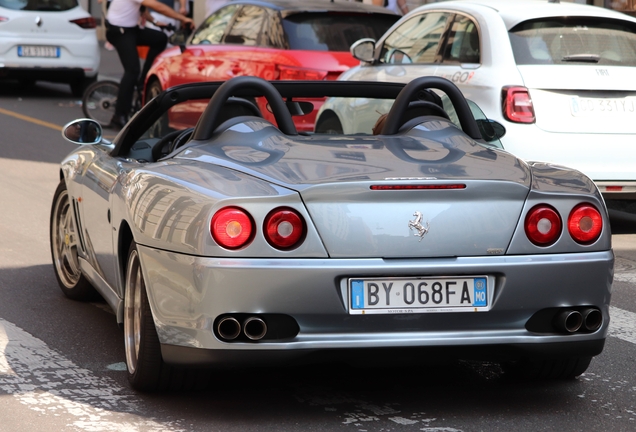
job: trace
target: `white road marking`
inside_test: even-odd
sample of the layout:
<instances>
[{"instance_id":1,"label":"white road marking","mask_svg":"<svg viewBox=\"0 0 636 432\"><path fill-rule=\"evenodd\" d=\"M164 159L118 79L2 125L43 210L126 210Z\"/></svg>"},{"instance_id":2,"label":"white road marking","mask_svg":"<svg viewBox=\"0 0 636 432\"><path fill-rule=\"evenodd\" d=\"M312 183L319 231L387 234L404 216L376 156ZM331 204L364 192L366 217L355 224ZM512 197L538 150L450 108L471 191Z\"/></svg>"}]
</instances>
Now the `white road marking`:
<instances>
[{"instance_id":1,"label":"white road marking","mask_svg":"<svg viewBox=\"0 0 636 432\"><path fill-rule=\"evenodd\" d=\"M121 387L109 377L97 377L88 370L79 367L57 352L49 348L45 343L7 321L0 319L0 394L11 395L28 408L42 414L58 416L69 420L68 426L76 430L86 431L147 432L185 431L180 425L181 421L159 422L143 414L134 392L129 389Z\"/></svg>"},{"instance_id":2,"label":"white road marking","mask_svg":"<svg viewBox=\"0 0 636 432\"><path fill-rule=\"evenodd\" d=\"M618 308L610 306L610 317L609 336L614 337L636 344L636 313L635 313Z\"/></svg>"}]
</instances>

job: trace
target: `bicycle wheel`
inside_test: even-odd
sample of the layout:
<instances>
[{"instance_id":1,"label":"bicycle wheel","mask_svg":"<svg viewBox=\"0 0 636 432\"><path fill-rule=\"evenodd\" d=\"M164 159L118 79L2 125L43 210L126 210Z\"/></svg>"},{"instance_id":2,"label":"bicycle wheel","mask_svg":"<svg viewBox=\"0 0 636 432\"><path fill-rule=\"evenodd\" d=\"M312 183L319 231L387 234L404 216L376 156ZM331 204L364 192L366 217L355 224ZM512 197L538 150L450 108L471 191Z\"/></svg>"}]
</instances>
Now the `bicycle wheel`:
<instances>
[{"instance_id":1,"label":"bicycle wheel","mask_svg":"<svg viewBox=\"0 0 636 432\"><path fill-rule=\"evenodd\" d=\"M114 114L117 97L119 89L119 84L114 81L98 81L88 87L83 95L82 102L82 109L85 116L98 122L103 126L108 126Z\"/></svg>"}]
</instances>

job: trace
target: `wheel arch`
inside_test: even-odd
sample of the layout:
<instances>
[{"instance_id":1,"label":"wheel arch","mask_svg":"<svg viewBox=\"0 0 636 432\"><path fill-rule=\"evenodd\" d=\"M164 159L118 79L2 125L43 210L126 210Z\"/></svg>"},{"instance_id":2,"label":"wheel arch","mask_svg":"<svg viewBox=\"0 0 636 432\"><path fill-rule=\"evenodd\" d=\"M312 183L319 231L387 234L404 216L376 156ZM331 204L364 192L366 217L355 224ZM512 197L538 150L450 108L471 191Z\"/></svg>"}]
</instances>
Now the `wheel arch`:
<instances>
[{"instance_id":1,"label":"wheel arch","mask_svg":"<svg viewBox=\"0 0 636 432\"><path fill-rule=\"evenodd\" d=\"M135 240L130 226L126 220L122 220L119 226L117 244L117 255L118 271L121 284L121 289L120 293L122 300L125 294L126 278L126 270L128 258L128 254L131 243ZM124 302L121 301L117 311L116 310L117 323L121 325L123 324L123 310Z\"/></svg>"},{"instance_id":2,"label":"wheel arch","mask_svg":"<svg viewBox=\"0 0 636 432\"><path fill-rule=\"evenodd\" d=\"M340 124L344 131L344 126L342 121L336 112L330 109L325 109L320 115L320 116L316 122L315 130L318 131L319 129L323 124L325 122L329 120L336 119Z\"/></svg>"}]
</instances>

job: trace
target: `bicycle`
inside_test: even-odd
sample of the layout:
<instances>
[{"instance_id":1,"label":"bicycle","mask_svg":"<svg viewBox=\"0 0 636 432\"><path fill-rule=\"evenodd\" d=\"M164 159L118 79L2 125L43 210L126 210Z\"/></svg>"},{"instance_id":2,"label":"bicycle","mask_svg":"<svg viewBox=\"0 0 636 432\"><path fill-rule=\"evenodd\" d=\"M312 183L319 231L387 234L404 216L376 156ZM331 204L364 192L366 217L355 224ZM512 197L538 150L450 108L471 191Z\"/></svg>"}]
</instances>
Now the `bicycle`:
<instances>
[{"instance_id":1,"label":"bicycle","mask_svg":"<svg viewBox=\"0 0 636 432\"><path fill-rule=\"evenodd\" d=\"M82 110L86 118L89 118L94 120L104 127L108 126L115 112L115 108L119 89L119 83L112 80L100 80L90 85L85 91L82 98ZM141 108L141 98L139 90L136 86L133 95L133 101L131 109L131 116Z\"/></svg>"}]
</instances>

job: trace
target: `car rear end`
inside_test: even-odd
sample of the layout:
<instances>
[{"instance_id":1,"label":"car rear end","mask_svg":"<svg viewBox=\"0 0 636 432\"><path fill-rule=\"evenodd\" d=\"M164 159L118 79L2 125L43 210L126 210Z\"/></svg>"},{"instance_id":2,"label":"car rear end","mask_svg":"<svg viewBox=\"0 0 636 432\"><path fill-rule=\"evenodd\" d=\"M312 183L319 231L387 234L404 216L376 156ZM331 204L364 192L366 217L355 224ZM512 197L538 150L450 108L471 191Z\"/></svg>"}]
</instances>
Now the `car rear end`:
<instances>
[{"instance_id":1,"label":"car rear end","mask_svg":"<svg viewBox=\"0 0 636 432\"><path fill-rule=\"evenodd\" d=\"M591 16L598 8L580 7L577 15L539 17L516 23L509 29L510 41L521 82L509 82L501 89L502 115L506 122L507 134L503 141L506 149L526 160L550 161L579 169L595 181L603 195L619 208L628 209L636 200L636 147L634 143L636 136L636 79L636 20L623 15L604 12L602 17Z\"/></svg>"},{"instance_id":2,"label":"car rear end","mask_svg":"<svg viewBox=\"0 0 636 432\"><path fill-rule=\"evenodd\" d=\"M137 235L152 308L166 362L186 364L223 364L275 360L319 352L362 354L367 349L383 349L385 353L399 348L450 351L461 349L460 357L485 356L502 360L536 356L588 358L601 352L607 332L613 259L607 217L601 197L593 183L576 171L549 165L527 165L509 153L479 146L446 121L435 135L440 141L424 140L415 135L375 137L306 136L291 140L270 126L252 123L224 131L213 146L191 146L182 157L180 174L184 179L205 178L212 192L164 181L172 169L168 163L153 175L140 175L149 187L133 196L146 215ZM174 221L171 229L160 227L167 220ZM196 196L183 200L193 190Z\"/></svg>"},{"instance_id":3,"label":"car rear end","mask_svg":"<svg viewBox=\"0 0 636 432\"><path fill-rule=\"evenodd\" d=\"M98 71L100 57L94 19L80 7L76 0L66 0L17 2L2 0L0 4L0 77L27 80L42 80L74 83L89 78L96 78Z\"/></svg>"}]
</instances>

